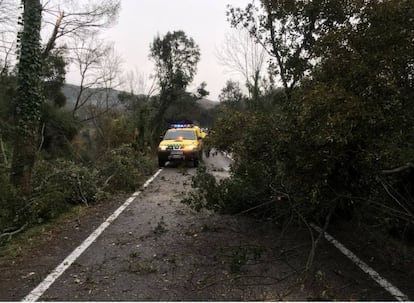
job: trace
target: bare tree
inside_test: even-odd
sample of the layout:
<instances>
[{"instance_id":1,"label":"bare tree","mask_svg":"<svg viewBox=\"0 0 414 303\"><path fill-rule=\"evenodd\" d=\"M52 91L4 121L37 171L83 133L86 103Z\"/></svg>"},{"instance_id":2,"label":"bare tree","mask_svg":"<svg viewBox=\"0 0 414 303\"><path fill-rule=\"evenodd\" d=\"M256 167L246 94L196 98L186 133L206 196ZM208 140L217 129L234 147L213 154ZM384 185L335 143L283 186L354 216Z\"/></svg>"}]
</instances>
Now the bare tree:
<instances>
[{"instance_id":1,"label":"bare tree","mask_svg":"<svg viewBox=\"0 0 414 303\"><path fill-rule=\"evenodd\" d=\"M47 41L43 48L42 55L43 58L47 57L54 48L61 47L56 43L61 40L60 45L73 45L73 39L80 37L90 36L102 29L111 26L116 21L120 7L120 0L84 0L80 1L72 0L42 0L42 31L43 41ZM16 36L18 29L18 18L22 10L19 4L20 1L12 0L0 0L0 62L2 66L2 71L11 64L14 60L10 54L14 54Z\"/></svg>"},{"instance_id":2,"label":"bare tree","mask_svg":"<svg viewBox=\"0 0 414 303\"><path fill-rule=\"evenodd\" d=\"M147 101L152 96L158 92L159 92L159 88L156 76L146 74L141 72L135 66L135 69L131 70L126 73L125 80L125 85L124 89L132 94L137 94L144 95Z\"/></svg>"},{"instance_id":3,"label":"bare tree","mask_svg":"<svg viewBox=\"0 0 414 303\"><path fill-rule=\"evenodd\" d=\"M13 60L12 56L14 53L16 45L16 40L10 41L5 40L0 42L1 43L0 50L0 76L2 76L6 74L9 70Z\"/></svg>"},{"instance_id":4,"label":"bare tree","mask_svg":"<svg viewBox=\"0 0 414 303\"><path fill-rule=\"evenodd\" d=\"M122 59L115 51L113 45L107 45L106 51L100 61L98 75L101 79L102 85L94 89L96 95L93 101L86 105L86 109L88 116L82 121L91 121L95 128L100 140L104 144L106 148L110 148L112 143L110 134L113 127L114 118L118 117L117 108L119 104L118 96L114 94L114 90L119 88L124 84L124 80L122 76Z\"/></svg>"},{"instance_id":5,"label":"bare tree","mask_svg":"<svg viewBox=\"0 0 414 303\"><path fill-rule=\"evenodd\" d=\"M14 61L14 54L16 46L16 38L18 29L18 25L17 21L20 13L22 13L17 2L12 0L0 0L0 66L0 74L3 75L7 71Z\"/></svg>"},{"instance_id":6,"label":"bare tree","mask_svg":"<svg viewBox=\"0 0 414 303\"><path fill-rule=\"evenodd\" d=\"M48 36L46 45L43 52L43 56L47 56L52 49L56 47L56 41L65 37L70 40L79 37L83 37L92 35L101 29L111 26L116 20L119 12L120 4L120 0L89 0L85 1L65 0L44 0L43 7L43 30Z\"/></svg>"},{"instance_id":7,"label":"bare tree","mask_svg":"<svg viewBox=\"0 0 414 303\"><path fill-rule=\"evenodd\" d=\"M103 41L95 39L92 39L88 41L84 39L77 39L77 47L73 49L73 56L72 61L79 73L80 78L79 91L76 98L73 110L72 111L74 117L79 109L83 107L93 96L93 92L92 88L98 87L102 85L102 78L97 75L102 58L107 50L104 49Z\"/></svg>"},{"instance_id":8,"label":"bare tree","mask_svg":"<svg viewBox=\"0 0 414 303\"><path fill-rule=\"evenodd\" d=\"M74 55L73 59L73 63L77 68L80 78L79 90L77 94L74 106L72 110L73 116L77 116L82 108L88 108L88 116L83 117L84 122L91 119L106 112L117 105L110 98L113 89L120 87L122 83L121 72L122 61L119 55L115 51L113 45L104 42L96 37L92 37L88 40L77 38L78 46L73 51Z\"/></svg>"},{"instance_id":9,"label":"bare tree","mask_svg":"<svg viewBox=\"0 0 414 303\"><path fill-rule=\"evenodd\" d=\"M260 82L266 59L266 52L264 48L254 40L246 30L240 29L242 30L236 30L225 35L225 39L220 49L216 49L216 57L221 64L228 68L230 72L237 73L243 77L249 92L250 97L257 101L260 90Z\"/></svg>"},{"instance_id":10,"label":"bare tree","mask_svg":"<svg viewBox=\"0 0 414 303\"><path fill-rule=\"evenodd\" d=\"M122 77L122 64L123 60L116 52L114 48L113 44L109 44L103 49L105 50L104 55L100 61L98 73L96 78L100 78L102 82L102 86L97 89L102 92L101 97L96 100L96 107L98 108L98 112L94 115L107 112L113 107L117 106L117 102L113 101L118 99L110 100L113 90L118 89L123 85L124 80Z\"/></svg>"},{"instance_id":11,"label":"bare tree","mask_svg":"<svg viewBox=\"0 0 414 303\"><path fill-rule=\"evenodd\" d=\"M0 0L0 34L7 33L11 33L15 35L17 22L19 15L21 12L18 5L15 0Z\"/></svg>"},{"instance_id":12,"label":"bare tree","mask_svg":"<svg viewBox=\"0 0 414 303\"><path fill-rule=\"evenodd\" d=\"M105 49L105 55L102 59L100 64L103 82L104 89L116 89L123 85L123 80L121 76L123 60L119 54L115 50L113 43L109 43Z\"/></svg>"}]
</instances>

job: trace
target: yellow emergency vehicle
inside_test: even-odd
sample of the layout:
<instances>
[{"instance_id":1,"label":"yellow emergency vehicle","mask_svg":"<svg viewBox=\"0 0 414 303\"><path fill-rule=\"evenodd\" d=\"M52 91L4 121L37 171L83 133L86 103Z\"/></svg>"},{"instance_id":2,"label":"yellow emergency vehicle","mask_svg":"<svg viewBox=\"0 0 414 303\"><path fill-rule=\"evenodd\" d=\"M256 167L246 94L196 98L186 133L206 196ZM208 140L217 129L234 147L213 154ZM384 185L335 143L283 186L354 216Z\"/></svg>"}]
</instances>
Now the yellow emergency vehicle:
<instances>
[{"instance_id":1,"label":"yellow emergency vehicle","mask_svg":"<svg viewBox=\"0 0 414 303\"><path fill-rule=\"evenodd\" d=\"M176 122L178 123L171 123L169 129L167 130L158 147L158 161L159 167L164 167L167 161L185 161L192 162L194 167L198 166L199 162L202 158L202 140L205 136L199 127L191 123L184 122L184 123Z\"/></svg>"}]
</instances>

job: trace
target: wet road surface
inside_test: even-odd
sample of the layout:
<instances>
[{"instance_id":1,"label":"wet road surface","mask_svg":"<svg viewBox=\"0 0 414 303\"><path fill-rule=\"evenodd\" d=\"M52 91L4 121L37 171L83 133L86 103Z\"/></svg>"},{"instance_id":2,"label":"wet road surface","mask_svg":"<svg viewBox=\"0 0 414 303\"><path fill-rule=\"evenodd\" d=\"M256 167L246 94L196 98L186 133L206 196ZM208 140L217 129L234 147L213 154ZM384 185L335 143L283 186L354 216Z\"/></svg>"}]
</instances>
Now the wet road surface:
<instances>
[{"instance_id":1,"label":"wet road surface","mask_svg":"<svg viewBox=\"0 0 414 303\"><path fill-rule=\"evenodd\" d=\"M51 286L41 297L39 301L124 301L131 301L226 300L321 300L326 299L345 300L394 300L391 296L328 243L323 243L315 261L315 269L305 277L301 274L308 257L310 246L309 235L302 228L292 228L280 236L280 230L269 222L243 217L238 217L215 214L207 211L195 212L180 201L191 188L191 179L197 170L191 167L167 165L155 179L78 259ZM231 161L222 154L205 159L205 164L219 179L227 176Z\"/></svg>"}]
</instances>

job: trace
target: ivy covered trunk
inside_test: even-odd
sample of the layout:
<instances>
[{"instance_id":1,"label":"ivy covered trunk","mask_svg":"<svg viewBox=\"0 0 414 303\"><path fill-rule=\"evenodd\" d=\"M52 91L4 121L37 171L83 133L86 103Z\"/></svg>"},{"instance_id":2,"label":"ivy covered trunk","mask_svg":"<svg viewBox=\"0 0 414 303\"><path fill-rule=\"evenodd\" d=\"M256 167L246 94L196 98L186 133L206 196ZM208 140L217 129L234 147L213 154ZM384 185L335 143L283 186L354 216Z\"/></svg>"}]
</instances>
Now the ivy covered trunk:
<instances>
[{"instance_id":1,"label":"ivy covered trunk","mask_svg":"<svg viewBox=\"0 0 414 303\"><path fill-rule=\"evenodd\" d=\"M36 157L38 132L40 113L40 108L43 98L42 94L41 71L41 47L40 43L41 13L42 9L40 0L22 0L24 8L22 21L23 27L23 31L19 33L18 40L19 44L18 53L19 58L17 81L17 90L14 107L15 107L15 137L13 155L11 178L12 183L18 187L25 193L30 193L32 186L32 171Z\"/></svg>"}]
</instances>

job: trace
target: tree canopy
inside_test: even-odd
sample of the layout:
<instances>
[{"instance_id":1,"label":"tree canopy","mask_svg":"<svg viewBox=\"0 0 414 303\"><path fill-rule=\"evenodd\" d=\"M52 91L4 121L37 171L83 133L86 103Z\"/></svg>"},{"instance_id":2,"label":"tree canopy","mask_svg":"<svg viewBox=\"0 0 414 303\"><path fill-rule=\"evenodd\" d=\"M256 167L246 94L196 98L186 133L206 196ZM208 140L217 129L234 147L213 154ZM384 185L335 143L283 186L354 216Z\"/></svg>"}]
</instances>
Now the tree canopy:
<instances>
[{"instance_id":1,"label":"tree canopy","mask_svg":"<svg viewBox=\"0 0 414 303\"><path fill-rule=\"evenodd\" d=\"M150 47L150 58L155 62L156 75L160 84L161 90L183 90L190 84L194 77L197 70L197 64L200 59L200 51L198 46L193 39L189 37L182 31L175 31L166 33L164 37L157 36L154 40Z\"/></svg>"},{"instance_id":2,"label":"tree canopy","mask_svg":"<svg viewBox=\"0 0 414 303\"><path fill-rule=\"evenodd\" d=\"M382 1L345 1L333 0L293 1L263 0L256 4L250 4L245 8L229 8L229 19L234 27L245 27L270 56L268 77L283 87L269 90L258 101L267 104L251 111L248 107L229 110L216 124L213 143L219 148L233 154L232 177L209 188L199 188L200 196L191 202L196 206L204 205L210 208L227 212L243 212L254 209L284 222L294 215L305 224L310 220L326 227L331 219L359 219L387 230L399 231L399 235L414 234L413 184L414 176L413 165L414 153L413 142L414 116L412 104L414 89L414 53L412 49L414 38L414 8L411 2L404 0ZM224 101L233 90L227 83L222 95Z\"/></svg>"},{"instance_id":3,"label":"tree canopy","mask_svg":"<svg viewBox=\"0 0 414 303\"><path fill-rule=\"evenodd\" d=\"M192 38L187 36L183 31L175 31L166 33L164 37L156 36L150 47L150 58L155 62L155 73L160 86L159 103L157 112L153 120L153 137L158 137L161 131L164 115L170 105L179 100L186 95L185 90L192 81L197 71L197 64L200 59L200 51L199 47Z\"/></svg>"}]
</instances>

